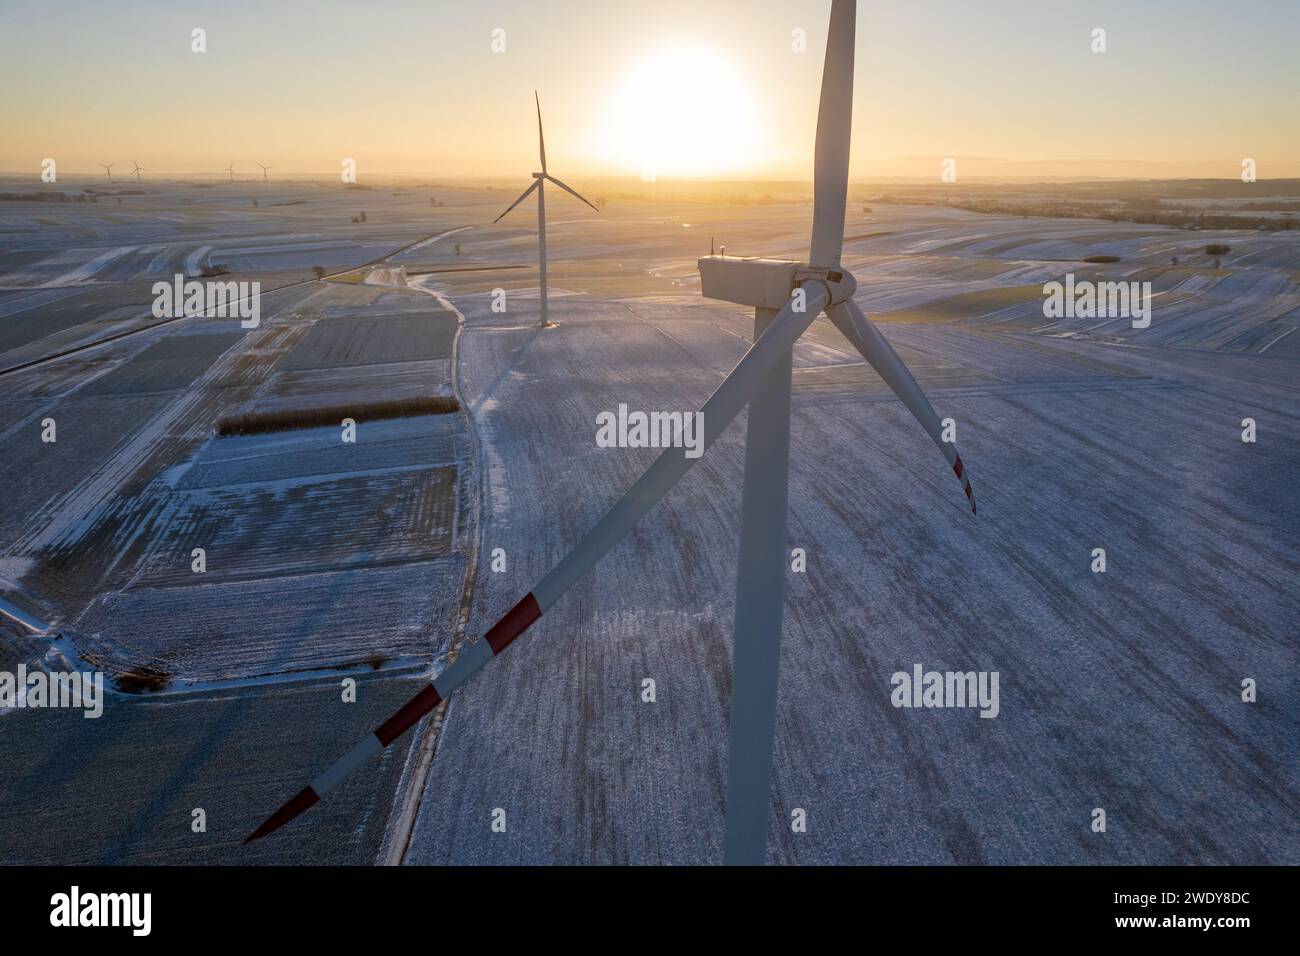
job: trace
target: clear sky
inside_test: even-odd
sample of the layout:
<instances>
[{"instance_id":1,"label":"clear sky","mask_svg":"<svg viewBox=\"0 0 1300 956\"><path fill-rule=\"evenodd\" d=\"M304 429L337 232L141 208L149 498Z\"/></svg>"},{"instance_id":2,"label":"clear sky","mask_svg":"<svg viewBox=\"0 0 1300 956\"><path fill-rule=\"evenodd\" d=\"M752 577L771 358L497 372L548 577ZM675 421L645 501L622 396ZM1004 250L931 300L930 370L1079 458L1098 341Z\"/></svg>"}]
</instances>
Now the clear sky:
<instances>
[{"instance_id":1,"label":"clear sky","mask_svg":"<svg viewBox=\"0 0 1300 956\"><path fill-rule=\"evenodd\" d=\"M251 176L260 160L281 174L337 172L342 157L355 157L360 174L514 177L537 168L533 88L541 92L551 170L562 177L643 173L735 178L810 177L813 133L829 3L824 0L311 0L167 0L0 0L0 170L38 173L42 158L55 157L61 172L97 171L96 162L140 163L155 172L213 173L229 164ZM964 176L1237 176L1244 156L1257 159L1260 177L1300 176L1300 0L1067 2L1060 0L861 0L859 5L852 175L937 177L940 158L955 157ZM191 30L206 29L207 53L191 53ZM1091 51L1096 26L1106 30L1106 53ZM491 50L495 28L505 30L505 52ZM806 53L794 50L796 28L807 31Z\"/></svg>"}]
</instances>

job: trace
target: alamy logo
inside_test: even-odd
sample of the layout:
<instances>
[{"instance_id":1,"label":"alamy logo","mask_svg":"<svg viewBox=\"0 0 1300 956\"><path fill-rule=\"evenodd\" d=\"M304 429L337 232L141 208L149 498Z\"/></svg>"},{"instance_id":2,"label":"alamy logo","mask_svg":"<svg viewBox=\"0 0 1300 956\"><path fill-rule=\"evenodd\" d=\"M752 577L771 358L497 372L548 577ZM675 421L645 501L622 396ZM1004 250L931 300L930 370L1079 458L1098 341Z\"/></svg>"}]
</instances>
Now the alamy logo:
<instances>
[{"instance_id":1,"label":"alamy logo","mask_svg":"<svg viewBox=\"0 0 1300 956\"><path fill-rule=\"evenodd\" d=\"M20 663L16 674L0 670L0 709L80 708L84 710L83 717L92 719L102 716L104 675L100 672L69 672L49 673L42 671L28 672L25 664Z\"/></svg>"},{"instance_id":2,"label":"alamy logo","mask_svg":"<svg viewBox=\"0 0 1300 956\"><path fill-rule=\"evenodd\" d=\"M175 274L173 282L159 281L152 286L154 300L151 313L157 318L204 317L227 318L239 318L241 327L247 329L257 328L260 323L260 281L186 281L182 274Z\"/></svg>"},{"instance_id":3,"label":"alamy logo","mask_svg":"<svg viewBox=\"0 0 1300 956\"><path fill-rule=\"evenodd\" d=\"M702 412L629 412L627 404L619 404L617 412L603 411L596 416L596 446L602 448L657 448L680 447L685 449L685 458L699 458L704 452L704 428Z\"/></svg>"},{"instance_id":4,"label":"alamy logo","mask_svg":"<svg viewBox=\"0 0 1300 956\"><path fill-rule=\"evenodd\" d=\"M134 936L148 936L151 930L151 893L82 893L77 885L73 885L68 893L56 893L51 898L50 924L55 927L131 927Z\"/></svg>"},{"instance_id":5,"label":"alamy logo","mask_svg":"<svg viewBox=\"0 0 1300 956\"><path fill-rule=\"evenodd\" d=\"M1074 273L1067 273L1064 284L1057 281L1046 282L1043 287L1044 300L1043 313L1046 318L1132 318L1132 328L1145 329L1151 325L1151 282L1095 282L1088 280L1076 281Z\"/></svg>"},{"instance_id":6,"label":"alamy logo","mask_svg":"<svg viewBox=\"0 0 1300 956\"><path fill-rule=\"evenodd\" d=\"M891 677L891 704L897 708L980 708L980 718L995 718L999 712L999 672L953 672L923 671L922 664L916 663L911 674L904 671L895 672Z\"/></svg>"}]
</instances>

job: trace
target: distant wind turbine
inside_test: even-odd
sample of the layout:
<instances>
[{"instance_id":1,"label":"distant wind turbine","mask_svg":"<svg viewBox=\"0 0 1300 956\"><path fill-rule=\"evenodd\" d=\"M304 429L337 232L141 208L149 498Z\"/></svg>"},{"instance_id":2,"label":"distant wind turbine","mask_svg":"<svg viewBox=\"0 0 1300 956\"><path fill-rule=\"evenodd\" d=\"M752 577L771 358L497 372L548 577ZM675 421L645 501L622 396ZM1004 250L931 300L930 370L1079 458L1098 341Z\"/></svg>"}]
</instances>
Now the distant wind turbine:
<instances>
[{"instance_id":1,"label":"distant wind turbine","mask_svg":"<svg viewBox=\"0 0 1300 956\"><path fill-rule=\"evenodd\" d=\"M140 175L141 172L146 171L143 167L139 166L138 161L133 160L134 167L133 172L137 177L137 183L143 182Z\"/></svg>"},{"instance_id":2,"label":"distant wind turbine","mask_svg":"<svg viewBox=\"0 0 1300 956\"><path fill-rule=\"evenodd\" d=\"M108 178L109 182L112 183L111 168L117 163L113 162L108 164L99 164L103 168L105 168Z\"/></svg>"},{"instance_id":3,"label":"distant wind turbine","mask_svg":"<svg viewBox=\"0 0 1300 956\"><path fill-rule=\"evenodd\" d=\"M225 169L229 173L230 182L233 183L233 175L234 173L233 164L232 164Z\"/></svg>"},{"instance_id":4,"label":"distant wind turbine","mask_svg":"<svg viewBox=\"0 0 1300 956\"><path fill-rule=\"evenodd\" d=\"M266 165L260 163L257 163L262 169L264 176L264 183L268 182L267 177L267 171L273 167Z\"/></svg>"},{"instance_id":5,"label":"distant wind turbine","mask_svg":"<svg viewBox=\"0 0 1300 956\"><path fill-rule=\"evenodd\" d=\"M546 240L546 227L544 189L544 182L548 180L599 212L596 206L579 194L573 189L547 172L545 150L539 99L535 90L535 101L537 110L541 171L532 173L534 183L493 222L498 222L536 190L538 199L538 238L540 294L540 317L538 323L538 327L546 327L550 325L548 318Z\"/></svg>"}]
</instances>

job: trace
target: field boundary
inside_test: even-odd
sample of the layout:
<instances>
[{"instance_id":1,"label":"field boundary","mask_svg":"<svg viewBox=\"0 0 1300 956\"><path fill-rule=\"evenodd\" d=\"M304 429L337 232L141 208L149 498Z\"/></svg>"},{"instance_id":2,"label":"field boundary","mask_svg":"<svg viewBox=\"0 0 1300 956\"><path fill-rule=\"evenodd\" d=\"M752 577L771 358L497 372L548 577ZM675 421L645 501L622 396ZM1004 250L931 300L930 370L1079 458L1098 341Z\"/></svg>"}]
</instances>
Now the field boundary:
<instances>
[{"instance_id":1,"label":"field boundary","mask_svg":"<svg viewBox=\"0 0 1300 956\"><path fill-rule=\"evenodd\" d=\"M387 866L401 866L407 852L421 805L428 776L436 751L449 701L443 701L418 727L395 796L394 807L377 862ZM452 391L466 420L471 447L470 462L472 478L471 509L472 531L467 537L466 560L460 605L455 628L447 656L447 667L454 663L464 645L472 609L482 531L481 522L484 488L479 437L474 420L462 393L458 367L460 340L466 328L465 317L448 298L421 286L414 286L434 297L441 307L451 312L457 319L457 331L453 340L450 366Z\"/></svg>"}]
</instances>

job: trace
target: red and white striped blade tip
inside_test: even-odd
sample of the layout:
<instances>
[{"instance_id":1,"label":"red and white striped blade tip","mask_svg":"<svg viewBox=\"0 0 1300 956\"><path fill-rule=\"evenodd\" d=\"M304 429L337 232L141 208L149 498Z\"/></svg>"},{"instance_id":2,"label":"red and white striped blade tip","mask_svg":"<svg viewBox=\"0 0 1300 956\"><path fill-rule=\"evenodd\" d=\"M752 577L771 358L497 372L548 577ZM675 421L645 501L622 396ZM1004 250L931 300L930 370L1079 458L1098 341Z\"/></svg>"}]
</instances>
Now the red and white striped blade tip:
<instances>
[{"instance_id":1,"label":"red and white striped blade tip","mask_svg":"<svg viewBox=\"0 0 1300 956\"><path fill-rule=\"evenodd\" d=\"M963 463L959 454L958 454L953 465L953 471L962 483L964 492L971 504L972 514L976 514L976 506L971 483L968 477L964 477L965 468Z\"/></svg>"},{"instance_id":2,"label":"red and white striped blade tip","mask_svg":"<svg viewBox=\"0 0 1300 956\"><path fill-rule=\"evenodd\" d=\"M319 797L309 785L301 791L285 804L248 836L243 842L247 844L257 840L280 828L292 820L319 801Z\"/></svg>"},{"instance_id":3,"label":"red and white striped blade tip","mask_svg":"<svg viewBox=\"0 0 1300 956\"><path fill-rule=\"evenodd\" d=\"M285 825L321 799L315 787L325 780L322 793L329 793L340 779L381 749L386 748L422 718L444 701L435 681L426 686L328 771L285 804L243 841L246 845ZM449 677L469 660L470 671L454 682L457 686L501 652L540 617L542 612L536 597L530 592L487 632L479 646L491 650L489 655L466 655L461 657L443 673L443 677Z\"/></svg>"}]
</instances>

